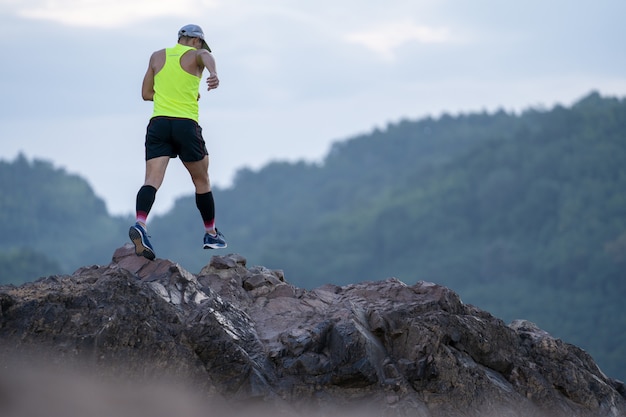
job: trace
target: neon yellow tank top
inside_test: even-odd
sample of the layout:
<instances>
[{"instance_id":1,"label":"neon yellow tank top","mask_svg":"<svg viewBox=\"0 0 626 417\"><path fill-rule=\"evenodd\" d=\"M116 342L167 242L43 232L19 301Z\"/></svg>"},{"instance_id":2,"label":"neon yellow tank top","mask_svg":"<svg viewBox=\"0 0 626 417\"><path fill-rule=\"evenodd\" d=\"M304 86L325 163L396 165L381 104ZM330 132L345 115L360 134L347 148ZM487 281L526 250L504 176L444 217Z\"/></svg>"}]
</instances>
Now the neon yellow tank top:
<instances>
[{"instance_id":1,"label":"neon yellow tank top","mask_svg":"<svg viewBox=\"0 0 626 417\"><path fill-rule=\"evenodd\" d=\"M175 117L192 119L198 122L198 95L200 78L185 71L180 64L180 59L184 53L195 48L188 46L178 44L171 48L166 48L166 58L164 66L154 77L154 96L153 100L154 104L152 117L159 116Z\"/></svg>"}]
</instances>

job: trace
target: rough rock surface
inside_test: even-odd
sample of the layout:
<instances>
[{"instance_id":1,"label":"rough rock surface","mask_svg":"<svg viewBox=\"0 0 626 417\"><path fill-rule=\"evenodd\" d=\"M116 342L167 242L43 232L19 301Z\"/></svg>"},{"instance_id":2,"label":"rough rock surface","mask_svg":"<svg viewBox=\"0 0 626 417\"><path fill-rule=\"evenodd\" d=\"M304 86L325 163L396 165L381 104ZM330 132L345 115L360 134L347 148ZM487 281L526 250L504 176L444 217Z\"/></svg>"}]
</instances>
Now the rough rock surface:
<instances>
[{"instance_id":1,"label":"rough rock surface","mask_svg":"<svg viewBox=\"0 0 626 417\"><path fill-rule=\"evenodd\" d=\"M125 375L135 378L162 377L184 380L212 398L220 398L231 407L272 405L274 414L299 415L305 410L321 415L335 415L338 407L361 415L438 417L443 416L626 416L625 384L603 375L587 352L548 335L532 323L520 320L508 325L484 311L463 303L454 291L426 281L409 286L394 278L339 287L330 285L308 291L291 286L280 271L248 266L240 255L214 256L197 276L168 260L149 261L135 255L130 244L116 250L110 265L85 267L68 276L52 276L17 287L0 287L0 339L2 346L0 364L7 370L35 355L42 362L66 366L73 363L87 364L94 375ZM10 373L0 375L0 413L10 392Z\"/></svg>"}]
</instances>

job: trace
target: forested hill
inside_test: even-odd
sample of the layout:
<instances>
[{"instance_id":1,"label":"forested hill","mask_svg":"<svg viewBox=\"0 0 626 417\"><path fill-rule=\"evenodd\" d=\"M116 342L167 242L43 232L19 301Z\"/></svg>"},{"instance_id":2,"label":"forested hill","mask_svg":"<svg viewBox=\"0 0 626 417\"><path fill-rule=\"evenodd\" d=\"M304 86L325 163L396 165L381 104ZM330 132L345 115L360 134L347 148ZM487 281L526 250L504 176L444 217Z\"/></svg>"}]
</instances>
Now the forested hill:
<instances>
[{"instance_id":1,"label":"forested hill","mask_svg":"<svg viewBox=\"0 0 626 417\"><path fill-rule=\"evenodd\" d=\"M128 227L128 220L113 218L108 214L103 200L95 196L92 189L85 179L69 174L63 169L55 168L51 162L39 160L30 161L20 154L13 162L0 161L0 283L12 283L17 284L43 276L62 273L71 273L78 267L91 264L109 264L113 249L122 242Z\"/></svg>"},{"instance_id":2,"label":"forested hill","mask_svg":"<svg viewBox=\"0 0 626 417\"><path fill-rule=\"evenodd\" d=\"M626 100L591 93L570 107L525 110L521 115L506 112L461 114L404 121L336 143L320 164L273 162L257 171L241 169L231 188L215 190L218 226L228 239L228 251L243 254L250 263L284 270L287 281L310 289L326 283L342 284L394 276L409 284L422 279L449 286L465 300L508 321L517 318L529 319L556 336L587 349L609 375L626 380L626 312L621 308L626 292ZM0 278L11 281L17 265L33 266L32 258L42 261L37 274L68 272L84 264L108 264L115 248L125 241L129 219L112 218L86 183L41 161L29 162L19 158L11 163L1 163L0 228ZM197 273L212 255L200 248L199 218L193 196L179 199L171 213L150 219L150 230L158 257L172 260Z\"/></svg>"},{"instance_id":3,"label":"forested hill","mask_svg":"<svg viewBox=\"0 0 626 417\"><path fill-rule=\"evenodd\" d=\"M233 250L260 264L284 269L294 282L310 288L327 282L346 283L394 275L406 280L425 279L456 286L457 281L486 283L494 280L546 282L562 285L619 275L626 252L626 105L622 100L601 97L593 93L569 108L557 107L550 110L529 110L518 116L503 112L462 115L407 121L335 144L321 165L273 162L259 171L240 170L232 188L216 191L218 224L227 236ZM169 215L153 221L152 230L167 242L197 222L194 204L191 197L181 199ZM162 249L197 270L204 260L193 262L196 253L186 255L187 247L179 244Z\"/></svg>"}]
</instances>

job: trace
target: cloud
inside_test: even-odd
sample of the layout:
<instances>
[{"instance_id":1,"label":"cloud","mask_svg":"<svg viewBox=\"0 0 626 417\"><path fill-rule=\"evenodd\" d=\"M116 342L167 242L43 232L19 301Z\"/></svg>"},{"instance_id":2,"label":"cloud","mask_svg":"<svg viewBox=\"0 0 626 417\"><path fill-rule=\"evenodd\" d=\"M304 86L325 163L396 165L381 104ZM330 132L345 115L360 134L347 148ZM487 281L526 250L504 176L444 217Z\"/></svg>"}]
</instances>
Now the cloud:
<instances>
[{"instance_id":1,"label":"cloud","mask_svg":"<svg viewBox=\"0 0 626 417\"><path fill-rule=\"evenodd\" d=\"M16 6L15 12L19 17L52 21L71 26L109 28L120 27L137 21L166 16L184 16L189 15L189 10L199 11L217 7L217 2L213 0L135 0L131 1L125 0L44 0L35 2L30 2L26 5L16 2L11 3Z\"/></svg>"},{"instance_id":2,"label":"cloud","mask_svg":"<svg viewBox=\"0 0 626 417\"><path fill-rule=\"evenodd\" d=\"M415 42L425 44L442 43L446 43L453 40L450 30L445 27L439 27L435 28L426 26L419 25L406 21L401 21L386 24L368 31L353 32L345 36L345 41L363 45L378 54L384 59L389 60L393 60L395 56L395 50L406 43Z\"/></svg>"}]
</instances>

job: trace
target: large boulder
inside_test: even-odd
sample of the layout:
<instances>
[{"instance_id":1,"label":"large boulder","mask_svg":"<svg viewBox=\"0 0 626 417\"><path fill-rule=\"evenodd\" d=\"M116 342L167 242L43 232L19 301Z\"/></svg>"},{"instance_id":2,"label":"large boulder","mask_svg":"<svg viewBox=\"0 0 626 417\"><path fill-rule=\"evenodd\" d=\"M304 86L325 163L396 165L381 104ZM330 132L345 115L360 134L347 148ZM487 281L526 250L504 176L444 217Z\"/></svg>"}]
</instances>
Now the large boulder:
<instances>
[{"instance_id":1,"label":"large boulder","mask_svg":"<svg viewBox=\"0 0 626 417\"><path fill-rule=\"evenodd\" d=\"M550 336L532 323L520 319L508 325L484 311L463 303L457 294L447 288L423 281L410 286L394 278L339 287L332 284L308 291L289 285L281 271L249 266L241 255L214 256L197 276L175 263L161 258L151 262L135 255L131 245L117 249L109 266L84 267L70 276L53 276L20 286L0 286L0 336L3 366L55 364L66 369L76 363L92 375L123 376L133 380L155 378L192 385L197 392L234 410L271 405L272 414L302 415L303 410L323 415L341 414L432 417L447 416L626 416L625 385L604 375L587 352ZM0 375L0 408L2 404L2 386L11 385L10 374ZM161 395L150 403L170 400Z\"/></svg>"}]
</instances>

